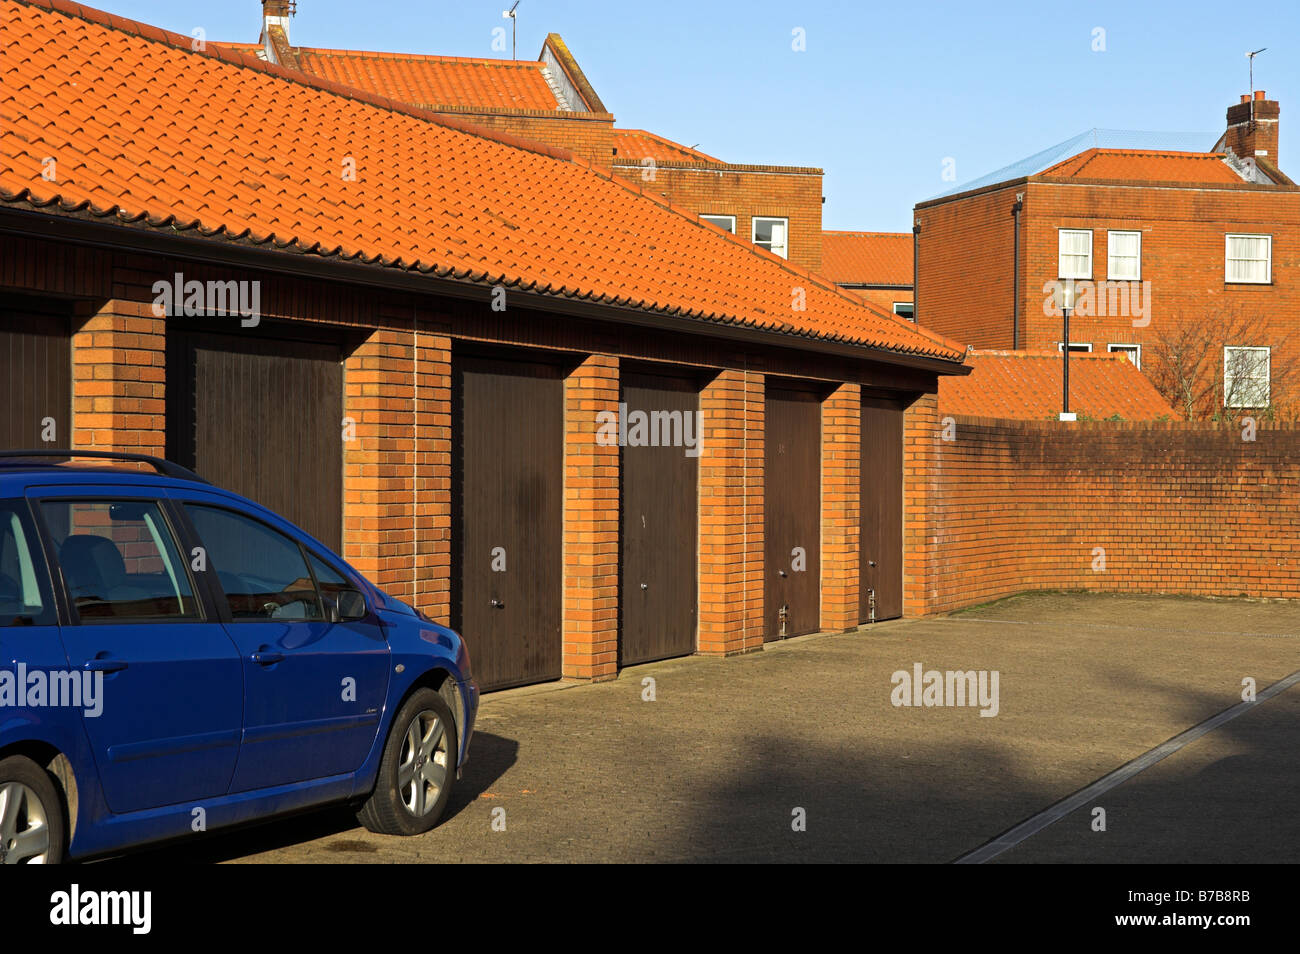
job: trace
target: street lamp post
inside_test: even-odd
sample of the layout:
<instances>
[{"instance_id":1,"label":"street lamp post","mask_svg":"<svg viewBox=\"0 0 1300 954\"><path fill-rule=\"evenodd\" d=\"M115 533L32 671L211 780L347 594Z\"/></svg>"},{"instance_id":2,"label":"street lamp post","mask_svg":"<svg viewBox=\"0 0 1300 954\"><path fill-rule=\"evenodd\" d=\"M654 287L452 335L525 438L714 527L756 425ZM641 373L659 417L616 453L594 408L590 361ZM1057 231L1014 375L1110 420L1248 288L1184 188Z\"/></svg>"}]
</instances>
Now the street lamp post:
<instances>
[{"instance_id":1,"label":"street lamp post","mask_svg":"<svg viewBox=\"0 0 1300 954\"><path fill-rule=\"evenodd\" d=\"M1059 420L1064 422L1077 421L1077 415L1070 411L1069 369L1070 345L1070 312L1074 305L1075 288L1073 279L1066 279L1062 284L1063 340L1062 346L1063 358L1063 380L1062 409Z\"/></svg>"}]
</instances>

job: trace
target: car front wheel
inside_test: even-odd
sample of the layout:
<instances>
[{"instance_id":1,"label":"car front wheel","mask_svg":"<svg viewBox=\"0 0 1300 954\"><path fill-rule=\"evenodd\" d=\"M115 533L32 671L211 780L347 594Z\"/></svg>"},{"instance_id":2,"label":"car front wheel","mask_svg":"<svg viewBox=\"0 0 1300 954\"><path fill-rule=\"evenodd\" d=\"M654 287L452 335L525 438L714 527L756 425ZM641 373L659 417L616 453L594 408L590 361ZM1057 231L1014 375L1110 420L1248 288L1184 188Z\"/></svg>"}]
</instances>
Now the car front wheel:
<instances>
[{"instance_id":1,"label":"car front wheel","mask_svg":"<svg viewBox=\"0 0 1300 954\"><path fill-rule=\"evenodd\" d=\"M448 705L441 695L430 689L419 689L407 700L394 720L383 752L375 790L358 813L358 820L371 832L395 835L414 835L426 832L435 827L445 810L456 775L457 741L456 727Z\"/></svg>"},{"instance_id":2,"label":"car front wheel","mask_svg":"<svg viewBox=\"0 0 1300 954\"><path fill-rule=\"evenodd\" d=\"M11 756L0 761L0 864L60 864L64 854L64 824L61 798L51 777L36 762L21 756Z\"/></svg>"}]
</instances>

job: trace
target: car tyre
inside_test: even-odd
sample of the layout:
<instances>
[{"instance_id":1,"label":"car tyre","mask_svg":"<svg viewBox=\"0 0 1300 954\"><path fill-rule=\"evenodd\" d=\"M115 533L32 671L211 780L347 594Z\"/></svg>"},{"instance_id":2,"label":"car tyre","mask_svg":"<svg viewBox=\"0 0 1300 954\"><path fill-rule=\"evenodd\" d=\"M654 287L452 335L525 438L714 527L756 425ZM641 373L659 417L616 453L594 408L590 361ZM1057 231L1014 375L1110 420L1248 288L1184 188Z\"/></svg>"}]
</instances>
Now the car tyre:
<instances>
[{"instance_id":1,"label":"car tyre","mask_svg":"<svg viewBox=\"0 0 1300 954\"><path fill-rule=\"evenodd\" d=\"M63 801L53 779L39 764L23 756L11 756L0 761L0 864L61 864L65 854L65 827Z\"/></svg>"},{"instance_id":2,"label":"car tyre","mask_svg":"<svg viewBox=\"0 0 1300 954\"><path fill-rule=\"evenodd\" d=\"M444 812L456 777L458 744L456 726L448 704L437 691L425 688L418 690L408 698L393 721L381 760L375 789L358 813L358 820L370 831L382 834L410 836L427 832L436 826Z\"/></svg>"}]
</instances>

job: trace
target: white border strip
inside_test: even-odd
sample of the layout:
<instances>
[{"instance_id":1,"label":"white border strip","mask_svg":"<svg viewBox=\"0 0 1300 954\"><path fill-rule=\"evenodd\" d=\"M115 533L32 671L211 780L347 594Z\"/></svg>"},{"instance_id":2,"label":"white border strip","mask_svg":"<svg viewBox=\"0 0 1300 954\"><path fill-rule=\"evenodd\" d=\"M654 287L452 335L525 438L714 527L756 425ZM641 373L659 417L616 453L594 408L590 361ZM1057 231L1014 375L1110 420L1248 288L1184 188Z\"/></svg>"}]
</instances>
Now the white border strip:
<instances>
[{"instance_id":1,"label":"white border strip","mask_svg":"<svg viewBox=\"0 0 1300 954\"><path fill-rule=\"evenodd\" d=\"M953 864L982 864L1006 852L1106 792L1120 785L1205 735L1300 682L1300 669L1256 694L1255 702L1242 702L1175 736L1087 786L1003 833L971 852L956 859Z\"/></svg>"}]
</instances>

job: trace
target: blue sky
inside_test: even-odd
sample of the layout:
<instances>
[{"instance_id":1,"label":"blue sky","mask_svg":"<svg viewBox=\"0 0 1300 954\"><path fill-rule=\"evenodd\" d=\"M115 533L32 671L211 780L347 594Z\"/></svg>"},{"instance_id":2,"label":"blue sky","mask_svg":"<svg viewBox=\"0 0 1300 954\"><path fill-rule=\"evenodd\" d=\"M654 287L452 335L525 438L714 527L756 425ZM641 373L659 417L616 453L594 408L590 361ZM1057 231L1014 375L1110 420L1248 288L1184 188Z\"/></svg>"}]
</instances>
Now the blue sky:
<instances>
[{"instance_id":1,"label":"blue sky","mask_svg":"<svg viewBox=\"0 0 1300 954\"><path fill-rule=\"evenodd\" d=\"M1162 131L1208 131L1212 138L1222 131L1225 109L1248 89L1246 50L1269 47L1256 61L1256 84L1282 105L1281 165L1295 174L1300 162L1291 162L1288 118L1300 124L1300 5L1294 0L1257 0L1246 6L1196 0L1093 0L1083 3L1006 0L992 4L920 2L657 1L522 0L519 10L519 57L535 58L548 31L561 33L620 126L647 128L732 162L818 166L826 170L825 228L909 231L912 205L952 186L942 178L945 159L952 158L957 182L972 179L1093 127ZM492 34L512 0L301 0L291 36L295 45L493 57ZM260 0L100 0L92 5L184 33L201 26L212 40L257 40ZM792 30L805 30L807 50L792 50ZM1105 51L1094 51L1095 37L1104 39Z\"/></svg>"}]
</instances>

